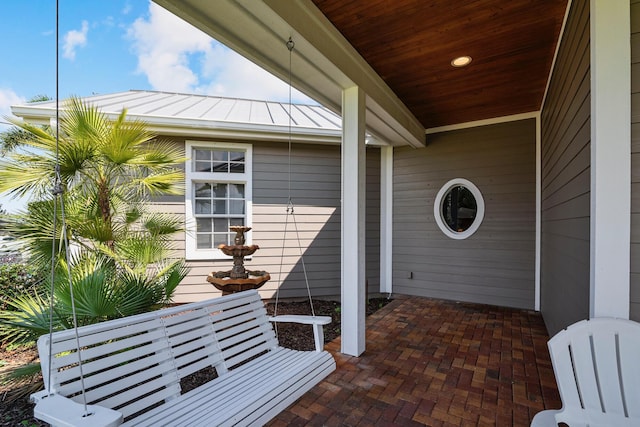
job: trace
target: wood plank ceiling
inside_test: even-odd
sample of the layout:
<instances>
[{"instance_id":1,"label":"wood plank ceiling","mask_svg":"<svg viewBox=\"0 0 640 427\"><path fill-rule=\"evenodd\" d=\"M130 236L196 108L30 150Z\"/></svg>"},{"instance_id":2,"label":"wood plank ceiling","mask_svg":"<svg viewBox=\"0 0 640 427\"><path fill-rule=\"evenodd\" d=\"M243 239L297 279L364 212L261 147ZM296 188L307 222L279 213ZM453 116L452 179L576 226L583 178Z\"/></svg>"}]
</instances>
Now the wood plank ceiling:
<instances>
[{"instance_id":1,"label":"wood plank ceiling","mask_svg":"<svg viewBox=\"0 0 640 427\"><path fill-rule=\"evenodd\" d=\"M442 126L535 111L540 109L568 0L311 0L384 80L427 129ZM455 68L451 65L452 59L462 55L471 56L472 62L467 67Z\"/></svg>"}]
</instances>

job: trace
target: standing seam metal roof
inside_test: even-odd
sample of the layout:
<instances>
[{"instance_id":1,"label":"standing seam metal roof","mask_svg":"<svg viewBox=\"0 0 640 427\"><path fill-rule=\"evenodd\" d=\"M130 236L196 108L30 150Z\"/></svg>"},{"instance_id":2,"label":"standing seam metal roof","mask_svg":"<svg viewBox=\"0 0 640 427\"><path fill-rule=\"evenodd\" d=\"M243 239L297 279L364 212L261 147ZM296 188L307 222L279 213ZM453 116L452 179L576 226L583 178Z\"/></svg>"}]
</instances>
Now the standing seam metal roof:
<instances>
[{"instance_id":1,"label":"standing seam metal roof","mask_svg":"<svg viewBox=\"0 0 640 427\"><path fill-rule=\"evenodd\" d=\"M126 109L129 116L156 118L165 118L169 121L174 120L208 120L218 122L241 123L249 125L270 125L280 127L289 126L289 110L291 114L291 126L310 129L339 131L341 127L341 117L327 108L317 105L292 104L290 111L288 103L235 98L150 91L132 90L110 94L89 96L81 99L108 114L117 114ZM56 109L55 101L45 101L43 102L26 104L20 107L30 107L40 109Z\"/></svg>"}]
</instances>

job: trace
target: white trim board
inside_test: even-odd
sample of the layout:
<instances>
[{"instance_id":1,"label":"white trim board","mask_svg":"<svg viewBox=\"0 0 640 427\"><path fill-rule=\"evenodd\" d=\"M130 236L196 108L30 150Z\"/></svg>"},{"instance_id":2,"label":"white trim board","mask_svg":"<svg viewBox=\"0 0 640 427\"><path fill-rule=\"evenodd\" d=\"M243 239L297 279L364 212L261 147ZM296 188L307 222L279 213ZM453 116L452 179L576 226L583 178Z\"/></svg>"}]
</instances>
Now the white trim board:
<instances>
[{"instance_id":1,"label":"white trim board","mask_svg":"<svg viewBox=\"0 0 640 427\"><path fill-rule=\"evenodd\" d=\"M590 317L607 317L628 318L630 311L630 267L631 155L630 151L631 131L631 63L630 32L630 3L622 1L610 2L590 0L591 58L591 199L590 228Z\"/></svg>"},{"instance_id":2,"label":"white trim board","mask_svg":"<svg viewBox=\"0 0 640 427\"><path fill-rule=\"evenodd\" d=\"M533 111L531 112L523 113L512 115L480 120L444 126L431 128L425 130L426 135L438 133L484 126L528 119L537 117L540 113L539 111Z\"/></svg>"}]
</instances>

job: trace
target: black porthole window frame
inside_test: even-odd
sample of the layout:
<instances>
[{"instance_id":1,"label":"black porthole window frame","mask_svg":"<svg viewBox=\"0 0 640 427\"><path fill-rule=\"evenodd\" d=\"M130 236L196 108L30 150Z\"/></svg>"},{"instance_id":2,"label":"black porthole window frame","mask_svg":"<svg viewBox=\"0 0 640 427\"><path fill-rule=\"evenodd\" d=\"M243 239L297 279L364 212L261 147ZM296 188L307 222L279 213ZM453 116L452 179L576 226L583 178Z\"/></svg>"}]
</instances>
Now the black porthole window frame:
<instances>
[{"instance_id":1,"label":"black porthole window frame","mask_svg":"<svg viewBox=\"0 0 640 427\"><path fill-rule=\"evenodd\" d=\"M478 229L483 221L485 210L485 205L483 197L479 189L469 180L462 178L454 178L446 183L438 192L434 202L434 217L439 228L445 235L453 239L462 240L472 236ZM450 228L442 214L443 210L443 206L450 192L457 187L463 187L469 191L474 197L476 206L476 212L475 217L470 225L464 231L457 231Z\"/></svg>"}]
</instances>

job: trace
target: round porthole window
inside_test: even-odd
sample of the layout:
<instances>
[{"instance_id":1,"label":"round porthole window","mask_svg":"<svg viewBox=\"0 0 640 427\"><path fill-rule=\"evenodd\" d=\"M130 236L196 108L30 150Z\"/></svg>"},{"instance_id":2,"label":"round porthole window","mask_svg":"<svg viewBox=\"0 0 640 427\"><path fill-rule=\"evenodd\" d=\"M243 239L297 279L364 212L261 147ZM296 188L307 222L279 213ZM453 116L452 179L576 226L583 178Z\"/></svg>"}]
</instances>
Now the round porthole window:
<instances>
[{"instance_id":1,"label":"round porthole window","mask_svg":"<svg viewBox=\"0 0 640 427\"><path fill-rule=\"evenodd\" d=\"M472 235L479 228L484 216L484 201L479 189L471 182L462 178L455 178L446 183L437 194L434 205L434 216L439 227L444 234L454 239L465 239Z\"/></svg>"}]
</instances>

